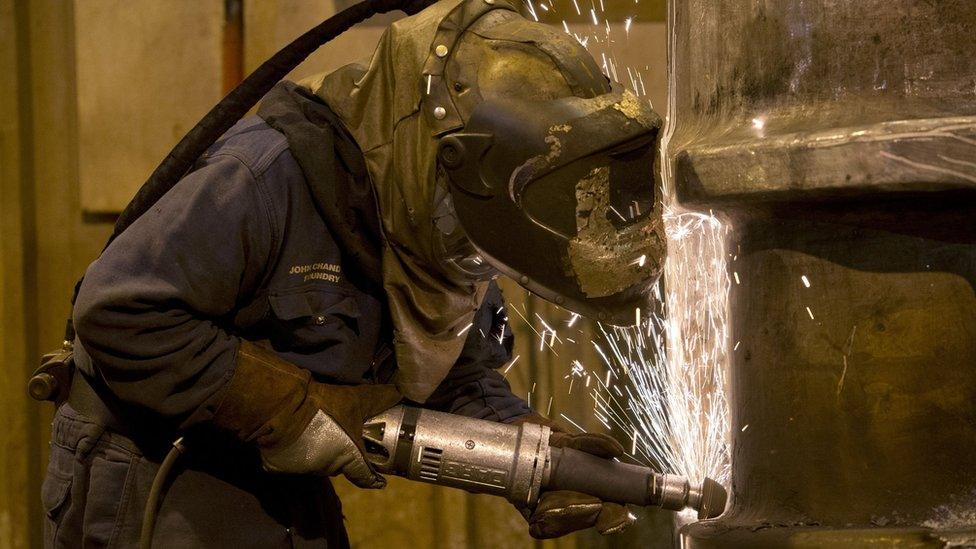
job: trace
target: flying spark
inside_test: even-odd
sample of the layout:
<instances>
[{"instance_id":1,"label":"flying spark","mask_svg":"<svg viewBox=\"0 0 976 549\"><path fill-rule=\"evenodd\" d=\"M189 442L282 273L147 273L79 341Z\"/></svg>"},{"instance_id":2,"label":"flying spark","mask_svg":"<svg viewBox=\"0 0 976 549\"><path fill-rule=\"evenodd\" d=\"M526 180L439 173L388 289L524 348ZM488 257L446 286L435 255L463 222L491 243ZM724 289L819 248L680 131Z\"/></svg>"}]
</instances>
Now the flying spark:
<instances>
[{"instance_id":1,"label":"flying spark","mask_svg":"<svg viewBox=\"0 0 976 549\"><path fill-rule=\"evenodd\" d=\"M635 310L635 325L623 329L582 321L577 314L551 322L515 311L545 344L539 348L555 354L557 345L575 344L563 362L570 374L565 381L571 393L578 378L586 396L593 399L595 420L628 438L632 458L699 483L705 475L727 485L729 477L730 423L726 392L728 360L733 348L727 321L730 287L741 282L738 273L727 267L731 256L726 249L729 226L712 213L685 211L675 200L673 168L674 152L669 147L675 121L669 117L662 133L662 191L668 252L661 281L652 288L650 298L658 302L643 314ZM560 15L546 9L541 0L533 0L547 17L587 48L601 61L604 74L616 81L623 75L636 94L646 100L648 94L641 70L618 64L612 47L623 42L612 39L609 21L602 26L596 5L584 16L577 0L572 0L577 17L572 30L566 19L569 8ZM569 338L558 339L554 327L578 328L596 352L599 365L586 365L572 358L584 350ZM669 74L668 112L675 112L674 74ZM633 27L634 16L623 20L624 34L641 27ZM752 127L762 132L766 119L756 119ZM627 210L631 217L641 216L639 204ZM561 413L562 419L583 432L581 425ZM648 258L642 257L635 263L643 267ZM626 219L614 208L613 215Z\"/></svg>"},{"instance_id":2,"label":"flying spark","mask_svg":"<svg viewBox=\"0 0 976 549\"><path fill-rule=\"evenodd\" d=\"M516 355L511 361L508 365L503 371L503 375L508 373L511 369L516 363L519 359L521 355Z\"/></svg>"}]
</instances>

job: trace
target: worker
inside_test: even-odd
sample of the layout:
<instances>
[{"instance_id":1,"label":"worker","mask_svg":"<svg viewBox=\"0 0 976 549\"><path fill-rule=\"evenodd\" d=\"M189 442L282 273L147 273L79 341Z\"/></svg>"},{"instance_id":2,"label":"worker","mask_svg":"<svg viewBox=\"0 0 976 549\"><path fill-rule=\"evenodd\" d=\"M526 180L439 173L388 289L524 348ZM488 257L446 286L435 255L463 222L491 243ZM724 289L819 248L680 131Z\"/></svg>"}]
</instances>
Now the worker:
<instances>
[{"instance_id":1,"label":"worker","mask_svg":"<svg viewBox=\"0 0 976 549\"><path fill-rule=\"evenodd\" d=\"M502 271L539 295L570 308L604 318L632 305L650 283L654 268L639 270L633 258L654 253L661 240L659 211L648 182L653 153L646 139L622 154L621 183L599 178L612 168L579 169L588 141L560 126L550 154L541 157L558 168L539 176L539 190L519 207L506 192L476 213L491 216L486 228L457 197L475 182L462 176L457 148L437 149L444 136L462 136L476 109L520 101L566 109L563 99L627 114L645 136L660 123L644 104L615 94L593 60L574 38L524 18L503 0L443 0L387 28L368 65L354 64L301 83L282 82L265 97L256 114L240 121L204 154L177 184L121 234L87 270L73 310L76 370L68 399L54 418L50 459L42 490L48 547L129 547L138 539L150 484L172 442L181 436L186 451L161 500L152 540L157 547L348 547L340 504L328 477L340 474L361 488L383 488L385 481L368 462L361 436L363 421L401 401L496 422L549 422L514 394L497 368L511 359L512 335L496 276ZM602 533L620 532L635 520L625 507L573 492L553 492L523 512L532 536L548 539L593 526ZM556 430L551 443L610 458L624 455L620 443L605 435ZM518 137L518 117L488 116L498 146ZM639 212L624 221L611 220L607 211L619 200ZM641 196L626 167L639 156ZM573 235L555 230L569 221Z\"/></svg>"}]
</instances>

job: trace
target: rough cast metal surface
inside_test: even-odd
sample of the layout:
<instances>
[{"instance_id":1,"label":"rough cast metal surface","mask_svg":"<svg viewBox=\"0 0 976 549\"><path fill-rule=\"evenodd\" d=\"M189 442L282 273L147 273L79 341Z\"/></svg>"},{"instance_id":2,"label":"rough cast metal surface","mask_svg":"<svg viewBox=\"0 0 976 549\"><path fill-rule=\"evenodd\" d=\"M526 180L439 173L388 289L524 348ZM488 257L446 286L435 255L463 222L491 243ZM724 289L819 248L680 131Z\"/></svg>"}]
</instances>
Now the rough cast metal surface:
<instances>
[{"instance_id":1,"label":"rough cast metal surface","mask_svg":"<svg viewBox=\"0 0 976 549\"><path fill-rule=\"evenodd\" d=\"M677 71L672 72L676 91L674 107L681 117L673 141L679 168L679 196L683 201L706 202L837 195L876 191L919 191L976 187L972 163L976 153L976 55L976 10L970 0L865 0L854 2L843 0L682 0L674 2L675 24L672 45Z\"/></svg>"},{"instance_id":2,"label":"rough cast metal surface","mask_svg":"<svg viewBox=\"0 0 976 549\"><path fill-rule=\"evenodd\" d=\"M670 24L674 134L668 150L679 200L686 206L723 213L730 221L729 266L742 283L732 285L730 345L738 341L731 363L732 503L725 516L684 528L686 547L805 547L907 544L911 546L976 546L976 93L976 7L968 0L858 0L675 0Z\"/></svg>"}]
</instances>

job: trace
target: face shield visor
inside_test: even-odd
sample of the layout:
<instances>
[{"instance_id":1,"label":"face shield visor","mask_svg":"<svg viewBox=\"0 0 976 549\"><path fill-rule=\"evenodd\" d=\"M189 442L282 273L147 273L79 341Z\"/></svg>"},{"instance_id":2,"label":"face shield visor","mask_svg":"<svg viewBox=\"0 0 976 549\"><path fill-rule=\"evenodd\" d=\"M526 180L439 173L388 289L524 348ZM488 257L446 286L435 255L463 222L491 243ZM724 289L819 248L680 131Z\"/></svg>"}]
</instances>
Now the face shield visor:
<instances>
[{"instance_id":1,"label":"face shield visor","mask_svg":"<svg viewBox=\"0 0 976 549\"><path fill-rule=\"evenodd\" d=\"M471 253L542 298L581 314L612 323L627 324L633 322L635 308L644 306L648 290L660 275L665 251L660 197L656 195L653 173L660 119L647 105L628 92L612 92L592 98L570 97L548 101L496 100L482 102L474 110L464 130L441 138L438 151L439 164L447 175L454 215L470 244Z\"/></svg>"}]
</instances>

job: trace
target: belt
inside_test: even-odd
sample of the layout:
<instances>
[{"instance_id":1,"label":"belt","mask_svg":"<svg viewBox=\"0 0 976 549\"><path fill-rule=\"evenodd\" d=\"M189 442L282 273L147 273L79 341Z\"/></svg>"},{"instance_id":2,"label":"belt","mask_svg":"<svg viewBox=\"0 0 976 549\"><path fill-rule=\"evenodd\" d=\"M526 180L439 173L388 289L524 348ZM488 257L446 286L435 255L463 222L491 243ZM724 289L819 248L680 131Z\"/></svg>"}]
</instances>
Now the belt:
<instances>
[{"instance_id":1,"label":"belt","mask_svg":"<svg viewBox=\"0 0 976 549\"><path fill-rule=\"evenodd\" d=\"M109 404L115 398L110 395L103 397L96 387L98 382L90 380L77 368L72 376L70 391L66 402L75 412L83 416L114 434L128 439L143 455L152 456L165 454L173 439L167 434L171 429L166 429L154 422L143 418L143 414L133 411L121 411ZM107 390L102 388L101 393L105 394Z\"/></svg>"},{"instance_id":2,"label":"belt","mask_svg":"<svg viewBox=\"0 0 976 549\"><path fill-rule=\"evenodd\" d=\"M123 435L130 435L130 429L120 415L112 411L82 372L76 369L72 378L67 402L73 410L102 426Z\"/></svg>"}]
</instances>

